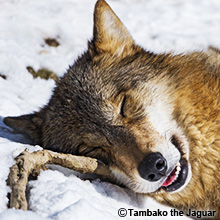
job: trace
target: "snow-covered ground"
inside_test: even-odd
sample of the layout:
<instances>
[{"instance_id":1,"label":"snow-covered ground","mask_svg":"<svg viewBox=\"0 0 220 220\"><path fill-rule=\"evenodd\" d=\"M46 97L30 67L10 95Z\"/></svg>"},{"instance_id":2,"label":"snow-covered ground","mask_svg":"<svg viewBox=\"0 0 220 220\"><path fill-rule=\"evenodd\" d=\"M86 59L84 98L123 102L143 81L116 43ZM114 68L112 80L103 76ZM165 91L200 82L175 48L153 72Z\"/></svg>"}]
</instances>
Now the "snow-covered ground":
<instances>
[{"instance_id":1,"label":"snow-covered ground","mask_svg":"<svg viewBox=\"0 0 220 220\"><path fill-rule=\"evenodd\" d=\"M28 113L37 110L47 102L55 85L54 80L46 80L38 78L34 79L31 74L27 71L26 67L31 66L36 70L43 68L47 68L61 76L78 55L87 47L87 39L92 38L92 23L95 0L0 0L0 75L5 75L6 79L0 76L0 190L0 220L27 220L54 219L58 220L85 219L118 219L118 209L122 208L138 210L165 210L169 213L170 208L161 205L150 199L114 185L97 181L90 182L81 180L71 171L59 168L46 171L42 171L37 181L30 182L29 187L30 191L29 206L31 211L11 210L7 209L7 194L10 189L5 185L10 166L14 163L13 158L26 148L32 150L41 148L25 144L23 136L13 134L2 122L3 117ZM175 53L193 50L205 50L209 44L220 47L220 0L109 0L108 2L124 23L137 43L150 50L157 52L171 51ZM44 38L56 38L60 43L60 47L51 47L45 44ZM167 216L161 217L133 217L127 219L177 219L176 217ZM179 217L178 219L185 219L187 217Z\"/></svg>"}]
</instances>

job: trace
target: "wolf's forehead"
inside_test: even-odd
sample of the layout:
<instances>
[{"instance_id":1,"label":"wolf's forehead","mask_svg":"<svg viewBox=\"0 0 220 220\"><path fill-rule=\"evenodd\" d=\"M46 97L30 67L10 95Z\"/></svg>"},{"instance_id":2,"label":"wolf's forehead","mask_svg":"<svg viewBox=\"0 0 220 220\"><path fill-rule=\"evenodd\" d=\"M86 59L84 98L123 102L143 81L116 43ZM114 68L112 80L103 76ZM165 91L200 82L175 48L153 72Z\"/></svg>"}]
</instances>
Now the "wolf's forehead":
<instances>
[{"instance_id":1,"label":"wolf's forehead","mask_svg":"<svg viewBox=\"0 0 220 220\"><path fill-rule=\"evenodd\" d=\"M114 73L110 72L110 73L104 70L103 71L100 75L96 75L88 77L88 80L84 81L85 84L87 84L87 90L92 93L91 94L98 98L101 98L102 101L105 101L120 94L121 93L132 92L130 91L137 92L143 92L148 89L147 77L143 75L133 75L128 73L133 71L131 69L124 72L120 72L120 70L114 72Z\"/></svg>"}]
</instances>

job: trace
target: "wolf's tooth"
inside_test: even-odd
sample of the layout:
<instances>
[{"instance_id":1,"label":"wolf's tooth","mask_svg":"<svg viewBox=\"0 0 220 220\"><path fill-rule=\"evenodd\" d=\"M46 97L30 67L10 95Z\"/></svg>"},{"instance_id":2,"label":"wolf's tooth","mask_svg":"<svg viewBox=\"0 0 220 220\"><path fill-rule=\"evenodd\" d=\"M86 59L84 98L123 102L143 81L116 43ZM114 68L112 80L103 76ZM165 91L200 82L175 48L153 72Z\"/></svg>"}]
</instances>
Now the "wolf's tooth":
<instances>
[{"instance_id":1,"label":"wolf's tooth","mask_svg":"<svg viewBox=\"0 0 220 220\"><path fill-rule=\"evenodd\" d=\"M178 169L175 173L177 177L179 173L179 172Z\"/></svg>"},{"instance_id":2,"label":"wolf's tooth","mask_svg":"<svg viewBox=\"0 0 220 220\"><path fill-rule=\"evenodd\" d=\"M177 179L178 175L176 175L174 181L173 182Z\"/></svg>"},{"instance_id":3,"label":"wolf's tooth","mask_svg":"<svg viewBox=\"0 0 220 220\"><path fill-rule=\"evenodd\" d=\"M178 165L176 168L177 171L180 171L181 169L180 165L179 167Z\"/></svg>"}]
</instances>

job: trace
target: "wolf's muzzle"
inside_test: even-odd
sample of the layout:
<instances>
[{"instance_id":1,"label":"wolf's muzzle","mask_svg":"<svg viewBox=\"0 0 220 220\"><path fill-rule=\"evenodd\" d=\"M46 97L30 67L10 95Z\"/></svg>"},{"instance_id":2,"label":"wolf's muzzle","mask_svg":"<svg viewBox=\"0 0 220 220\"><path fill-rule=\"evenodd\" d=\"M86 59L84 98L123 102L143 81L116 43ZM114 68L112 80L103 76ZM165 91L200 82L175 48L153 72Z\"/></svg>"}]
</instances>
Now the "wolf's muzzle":
<instances>
[{"instance_id":1,"label":"wolf's muzzle","mask_svg":"<svg viewBox=\"0 0 220 220\"><path fill-rule=\"evenodd\" d=\"M146 156L140 164L138 168L139 173L141 177L147 180L152 182L157 181L166 175L167 167L167 162L165 158L163 157L161 153L157 152L155 153L151 153Z\"/></svg>"}]
</instances>

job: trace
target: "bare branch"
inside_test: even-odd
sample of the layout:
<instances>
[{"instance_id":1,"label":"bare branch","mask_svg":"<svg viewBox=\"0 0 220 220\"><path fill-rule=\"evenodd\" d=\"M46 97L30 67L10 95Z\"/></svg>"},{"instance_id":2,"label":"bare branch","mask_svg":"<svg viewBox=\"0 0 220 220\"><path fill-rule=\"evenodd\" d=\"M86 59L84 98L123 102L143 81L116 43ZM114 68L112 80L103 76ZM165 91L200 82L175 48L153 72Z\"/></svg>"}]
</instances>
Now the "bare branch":
<instances>
[{"instance_id":1,"label":"bare branch","mask_svg":"<svg viewBox=\"0 0 220 220\"><path fill-rule=\"evenodd\" d=\"M54 164L58 165L77 171L81 173L90 173L99 175L103 178L111 180L113 178L111 173L107 166L102 163L96 159L87 157L71 155L72 154L66 154L58 153L47 150L39 151L32 153L30 153L26 150L19 155L19 156L15 158L16 164L11 167L10 172L8 179L8 183L11 188L10 202L9 206L12 208L27 210L28 206L27 205L26 195L25 193L29 175L34 173L38 175L41 169L45 169L45 164Z\"/></svg>"}]
</instances>

